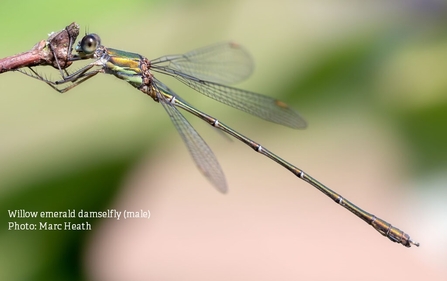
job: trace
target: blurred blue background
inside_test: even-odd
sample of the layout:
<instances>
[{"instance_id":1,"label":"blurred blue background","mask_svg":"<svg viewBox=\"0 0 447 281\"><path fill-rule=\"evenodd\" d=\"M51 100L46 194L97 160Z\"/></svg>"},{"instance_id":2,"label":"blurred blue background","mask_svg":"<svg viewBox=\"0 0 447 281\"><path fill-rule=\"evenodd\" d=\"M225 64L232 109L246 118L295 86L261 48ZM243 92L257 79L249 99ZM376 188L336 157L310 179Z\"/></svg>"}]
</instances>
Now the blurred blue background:
<instances>
[{"instance_id":1,"label":"blurred blue background","mask_svg":"<svg viewBox=\"0 0 447 281\"><path fill-rule=\"evenodd\" d=\"M81 27L80 39L85 32L99 33L104 45L141 54L150 58L180 53L221 41L233 40L244 45L255 59L256 68L252 78L236 86L284 100L301 112L310 125L305 131L295 131L268 123L214 102L170 79L163 80L187 101L257 141L362 207L406 231L421 244L420 248L406 249L381 237L368 226L274 163L237 142L228 142L199 121L187 116L215 152L226 175L230 190L228 195L220 195L198 172L163 108L124 82L107 75L99 75L65 94L59 94L43 83L18 73L3 73L0 77L0 249L0 280L295 280L299 278L306 280L376 280L378 275L370 270L380 268L382 279L445 280L447 252L447 78L447 2L438 0L414 1L226 1L78 1L74 3L57 1L1 1L0 57L6 57L29 49L52 31L59 31L75 20ZM128 210L150 209L152 217L148 220L89 219L92 231L8 231L8 222L37 223L43 219L12 219L7 210L62 211L69 209L100 211L109 209ZM48 67L39 70L52 78L58 78L58 74ZM77 218L68 221L80 224L87 219ZM67 220L50 219L51 224Z\"/></svg>"}]
</instances>

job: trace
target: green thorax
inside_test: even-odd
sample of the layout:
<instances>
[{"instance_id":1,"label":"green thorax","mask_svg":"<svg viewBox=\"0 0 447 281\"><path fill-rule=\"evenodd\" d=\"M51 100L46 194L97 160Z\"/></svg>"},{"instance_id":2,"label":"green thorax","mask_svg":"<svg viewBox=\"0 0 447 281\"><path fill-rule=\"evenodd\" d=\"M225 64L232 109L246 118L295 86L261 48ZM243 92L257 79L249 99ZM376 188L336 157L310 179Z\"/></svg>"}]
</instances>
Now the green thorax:
<instances>
[{"instance_id":1,"label":"green thorax","mask_svg":"<svg viewBox=\"0 0 447 281\"><path fill-rule=\"evenodd\" d=\"M142 56L138 54L119 50L115 49L107 48L108 59L106 63L105 68L106 72L115 75L115 76L128 82L135 87L139 87L142 83L142 77L140 65L142 58Z\"/></svg>"}]
</instances>

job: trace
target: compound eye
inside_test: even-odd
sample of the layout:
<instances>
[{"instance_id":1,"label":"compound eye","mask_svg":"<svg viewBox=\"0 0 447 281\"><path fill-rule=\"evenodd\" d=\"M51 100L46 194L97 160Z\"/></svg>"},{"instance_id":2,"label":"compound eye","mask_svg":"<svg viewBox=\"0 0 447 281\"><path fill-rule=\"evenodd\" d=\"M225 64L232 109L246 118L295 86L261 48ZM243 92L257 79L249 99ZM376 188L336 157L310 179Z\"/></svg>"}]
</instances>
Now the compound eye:
<instances>
[{"instance_id":1,"label":"compound eye","mask_svg":"<svg viewBox=\"0 0 447 281\"><path fill-rule=\"evenodd\" d=\"M90 54L96 51L97 48L100 44L100 39L98 35L94 34L90 34L85 36L84 36L80 44L80 46L82 50L85 54Z\"/></svg>"}]
</instances>

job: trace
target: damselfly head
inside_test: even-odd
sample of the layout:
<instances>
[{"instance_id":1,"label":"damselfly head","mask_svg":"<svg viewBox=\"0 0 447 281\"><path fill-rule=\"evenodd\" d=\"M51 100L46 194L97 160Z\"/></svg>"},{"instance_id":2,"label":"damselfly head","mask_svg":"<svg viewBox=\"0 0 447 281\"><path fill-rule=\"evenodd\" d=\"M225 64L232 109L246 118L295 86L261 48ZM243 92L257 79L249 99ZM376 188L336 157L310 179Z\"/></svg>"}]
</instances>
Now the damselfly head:
<instances>
[{"instance_id":1,"label":"damselfly head","mask_svg":"<svg viewBox=\"0 0 447 281\"><path fill-rule=\"evenodd\" d=\"M100 37L96 34L92 33L85 36L82 39L78 44L75 49L81 57L88 57L92 55L96 50L101 43Z\"/></svg>"}]
</instances>

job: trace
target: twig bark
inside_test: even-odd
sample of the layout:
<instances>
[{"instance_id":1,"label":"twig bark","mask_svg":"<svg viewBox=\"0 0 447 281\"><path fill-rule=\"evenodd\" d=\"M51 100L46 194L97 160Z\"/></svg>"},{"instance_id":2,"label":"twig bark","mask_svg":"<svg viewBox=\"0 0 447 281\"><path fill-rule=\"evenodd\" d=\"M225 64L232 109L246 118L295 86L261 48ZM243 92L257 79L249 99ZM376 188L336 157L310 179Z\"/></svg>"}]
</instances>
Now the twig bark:
<instances>
[{"instance_id":1,"label":"twig bark","mask_svg":"<svg viewBox=\"0 0 447 281\"><path fill-rule=\"evenodd\" d=\"M51 34L50 34L47 40L42 40L35 45L31 50L12 56L0 59L0 73L15 70L24 67L28 67L40 65L50 65L58 69L64 69L71 65L71 48L79 33L79 25L74 22L62 30Z\"/></svg>"}]
</instances>

